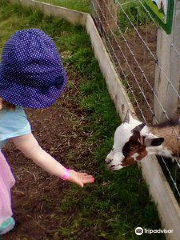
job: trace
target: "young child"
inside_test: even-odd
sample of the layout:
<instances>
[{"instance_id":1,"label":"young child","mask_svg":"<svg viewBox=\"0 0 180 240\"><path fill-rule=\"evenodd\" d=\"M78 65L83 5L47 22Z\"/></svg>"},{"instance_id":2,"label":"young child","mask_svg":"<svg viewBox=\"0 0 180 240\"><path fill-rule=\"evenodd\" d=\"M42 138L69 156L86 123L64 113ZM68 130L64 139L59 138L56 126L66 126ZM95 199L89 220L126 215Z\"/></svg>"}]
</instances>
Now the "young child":
<instances>
[{"instance_id":1,"label":"young child","mask_svg":"<svg viewBox=\"0 0 180 240\"><path fill-rule=\"evenodd\" d=\"M15 33L8 41L5 45L2 55L2 61L0 65L0 235L4 234L14 228L15 222L12 216L10 189L16 183L9 166L1 151L2 147L11 139L16 147L39 166L49 173L54 175L61 179L70 181L82 187L87 183L95 182L93 176L67 169L40 147L37 141L31 132L31 127L28 121L25 113L22 107L38 109L47 107L54 103L56 99L60 96L66 84L66 74L57 50L52 40L45 33L38 29L26 29Z\"/></svg>"}]
</instances>

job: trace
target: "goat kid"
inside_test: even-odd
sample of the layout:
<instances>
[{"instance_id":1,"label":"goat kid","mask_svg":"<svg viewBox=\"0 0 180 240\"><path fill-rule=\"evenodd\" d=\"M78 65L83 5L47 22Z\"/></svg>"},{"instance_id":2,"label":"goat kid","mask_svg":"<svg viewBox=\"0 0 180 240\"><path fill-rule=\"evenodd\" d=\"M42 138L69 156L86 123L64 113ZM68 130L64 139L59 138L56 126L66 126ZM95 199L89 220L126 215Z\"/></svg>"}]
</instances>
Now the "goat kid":
<instances>
[{"instance_id":1,"label":"goat kid","mask_svg":"<svg viewBox=\"0 0 180 240\"><path fill-rule=\"evenodd\" d=\"M118 170L136 163L141 160L148 155L153 155L151 154L159 155L167 157L171 157L178 158L180 151L180 142L179 144L176 132L179 134L180 130L180 120L174 121L170 121L165 123L152 126L147 126L146 124L139 121L132 117L129 111L127 111L126 116L123 122L116 130L114 136L114 144L112 149L107 156L105 161L108 165L111 170Z\"/></svg>"}]
</instances>

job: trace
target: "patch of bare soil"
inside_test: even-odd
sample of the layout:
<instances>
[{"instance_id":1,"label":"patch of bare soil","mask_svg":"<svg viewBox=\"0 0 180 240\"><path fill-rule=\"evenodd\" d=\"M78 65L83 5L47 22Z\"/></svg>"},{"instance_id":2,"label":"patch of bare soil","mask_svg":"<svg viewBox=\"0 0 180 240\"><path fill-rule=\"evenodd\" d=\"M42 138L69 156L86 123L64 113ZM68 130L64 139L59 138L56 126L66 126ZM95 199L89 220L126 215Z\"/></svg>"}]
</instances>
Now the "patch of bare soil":
<instances>
[{"instance_id":1,"label":"patch of bare soil","mask_svg":"<svg viewBox=\"0 0 180 240\"><path fill-rule=\"evenodd\" d=\"M117 71L127 89L129 96L137 114L143 121L142 114L147 122L152 122L153 112L153 102L154 96L153 92L154 88L155 68L155 60L152 54L156 57L156 44L157 30L154 25L148 25L148 27L142 26L137 28L140 34L144 41L144 43L142 40L134 30L130 29L124 33L119 35L117 34L115 39L114 34L105 35L104 39L111 55L112 59L117 67Z\"/></svg>"},{"instance_id":2,"label":"patch of bare soil","mask_svg":"<svg viewBox=\"0 0 180 240\"><path fill-rule=\"evenodd\" d=\"M65 226L67 219L71 218L75 214L75 212L67 214L60 211L61 202L65 200L70 184L47 174L28 159L13 146L13 144L9 144L4 151L12 169L16 179L16 184L12 189L14 217L17 223L17 225L14 230L2 237L3 240L34 240L61 239L57 237L58 230L61 226ZM87 144L88 133L82 131L81 127L86 123L84 119L83 113L79 106L77 101L79 92L77 88L78 84L77 79L80 78L73 73L72 75L69 74L68 78L72 81L74 85L67 88L63 94L52 107L42 110L26 110L29 119L32 126L33 132L42 147L54 157L66 166L79 170L79 166L93 175L93 171L88 163L84 164L84 159L90 158L91 154Z\"/></svg>"}]
</instances>

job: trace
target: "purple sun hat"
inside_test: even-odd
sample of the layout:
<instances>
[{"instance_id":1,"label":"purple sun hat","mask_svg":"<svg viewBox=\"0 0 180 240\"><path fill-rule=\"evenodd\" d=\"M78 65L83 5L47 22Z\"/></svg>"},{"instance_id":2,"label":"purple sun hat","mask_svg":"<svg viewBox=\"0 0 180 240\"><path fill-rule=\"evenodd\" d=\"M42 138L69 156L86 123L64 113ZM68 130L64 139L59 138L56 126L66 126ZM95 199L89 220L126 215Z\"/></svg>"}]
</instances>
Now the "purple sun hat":
<instances>
[{"instance_id":1,"label":"purple sun hat","mask_svg":"<svg viewBox=\"0 0 180 240\"><path fill-rule=\"evenodd\" d=\"M61 94L66 84L66 74L57 49L52 39L42 31L38 29L24 29L26 30L17 31L7 42L4 47L2 55L2 60L0 64L0 96L7 102L20 106L37 109L41 108L45 108L53 104Z\"/></svg>"}]
</instances>

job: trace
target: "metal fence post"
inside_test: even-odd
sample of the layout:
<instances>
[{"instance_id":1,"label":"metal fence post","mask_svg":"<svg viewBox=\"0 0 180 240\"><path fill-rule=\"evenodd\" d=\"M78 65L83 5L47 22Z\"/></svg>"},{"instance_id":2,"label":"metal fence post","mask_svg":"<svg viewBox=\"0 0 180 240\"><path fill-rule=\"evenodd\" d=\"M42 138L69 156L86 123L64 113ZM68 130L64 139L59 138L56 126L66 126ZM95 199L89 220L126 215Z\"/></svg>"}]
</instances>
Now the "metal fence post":
<instances>
[{"instance_id":1,"label":"metal fence post","mask_svg":"<svg viewBox=\"0 0 180 240\"><path fill-rule=\"evenodd\" d=\"M158 97L154 96L154 106L155 116L158 122L165 122L167 119L165 112L166 112L168 117L172 118L176 116L177 112L178 102L179 84L180 76L180 54L179 56L180 48L180 0L174 0L174 14L172 30L171 34L167 35L162 29L158 29L157 38L157 60L155 72L155 92ZM160 107L160 102L163 105ZM163 111L162 106L165 111ZM159 100L158 102L157 97ZM155 123L155 117L154 120Z\"/></svg>"}]
</instances>

